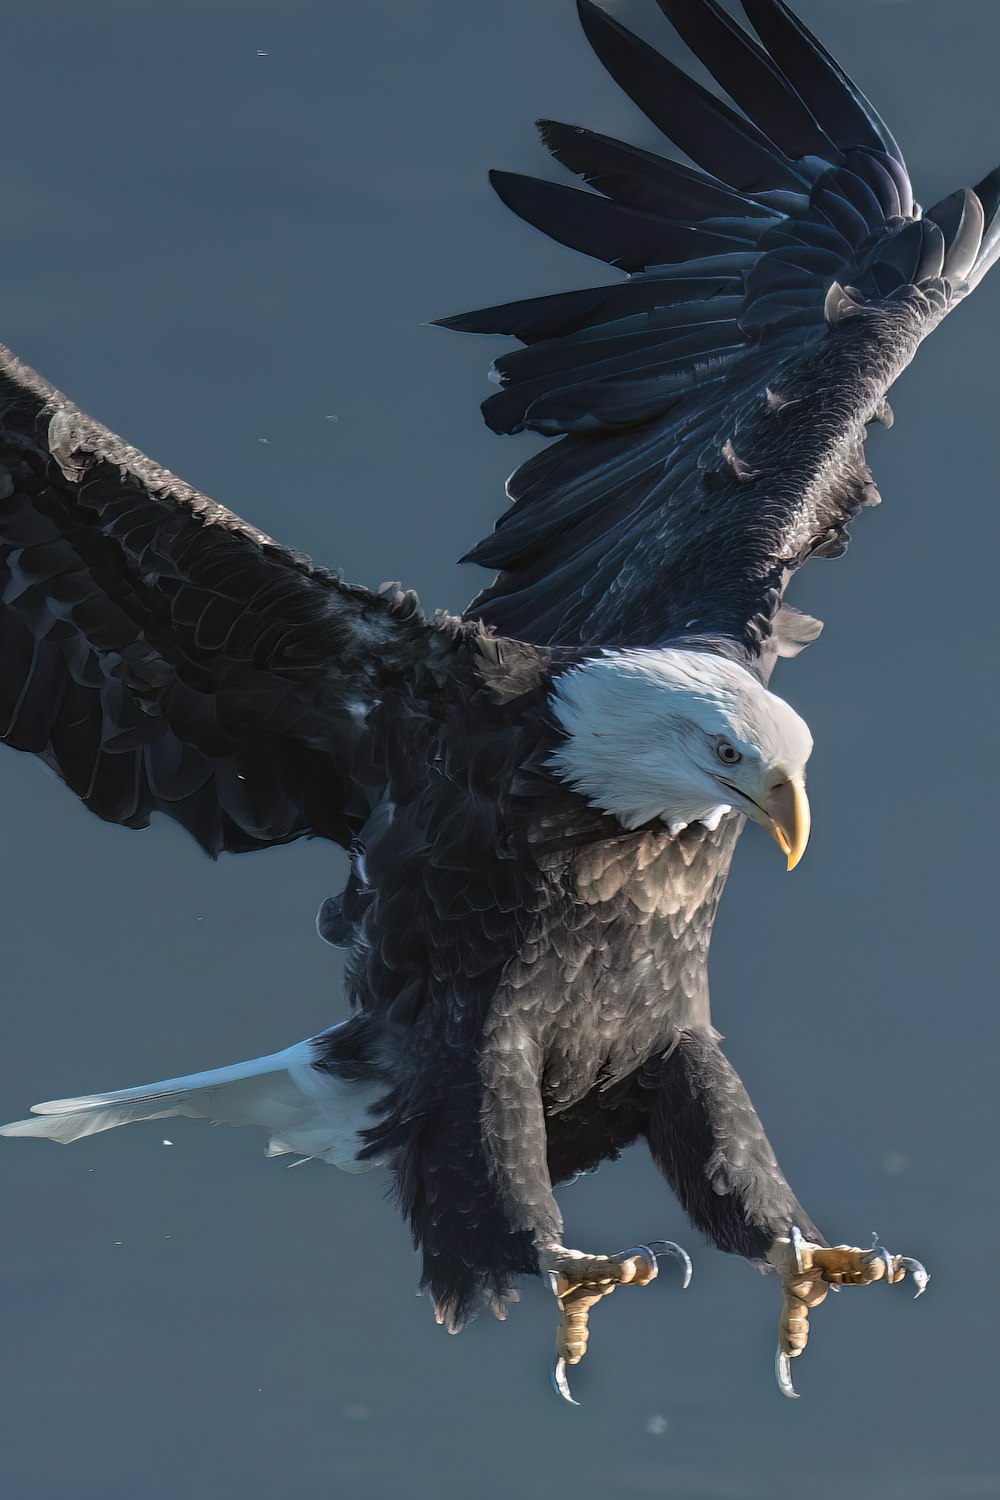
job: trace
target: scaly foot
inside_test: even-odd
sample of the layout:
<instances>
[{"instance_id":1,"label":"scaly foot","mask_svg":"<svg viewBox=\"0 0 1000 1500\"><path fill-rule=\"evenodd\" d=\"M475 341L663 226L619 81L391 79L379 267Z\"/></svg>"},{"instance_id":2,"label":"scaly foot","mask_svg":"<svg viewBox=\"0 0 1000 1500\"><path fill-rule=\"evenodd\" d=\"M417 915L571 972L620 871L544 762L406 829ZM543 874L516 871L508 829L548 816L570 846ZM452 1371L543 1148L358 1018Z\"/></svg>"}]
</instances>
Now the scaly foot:
<instances>
[{"instance_id":1,"label":"scaly foot","mask_svg":"<svg viewBox=\"0 0 1000 1500\"><path fill-rule=\"evenodd\" d=\"M658 1241L646 1246L637 1246L611 1256L593 1256L557 1246L542 1257L542 1269L560 1306L561 1316L557 1332L557 1352L552 1377L555 1390L571 1404L578 1405L571 1395L566 1374L567 1365L577 1365L585 1354L589 1336L589 1315L592 1307L620 1285L646 1286L658 1275L658 1256L673 1255L680 1259L684 1268L684 1288L689 1284L692 1272L691 1262L685 1251L672 1242Z\"/></svg>"},{"instance_id":2,"label":"scaly foot","mask_svg":"<svg viewBox=\"0 0 1000 1500\"><path fill-rule=\"evenodd\" d=\"M866 1285L882 1280L891 1285L901 1281L909 1274L916 1289L914 1297L920 1296L930 1279L922 1264L911 1258L891 1255L873 1235L873 1247L867 1250L846 1246L822 1247L805 1240L797 1229L793 1228L788 1239L777 1239L768 1258L781 1277L783 1298L776 1363L776 1374L780 1390L789 1398L798 1397L791 1379L790 1360L802 1353L809 1339L809 1313L825 1299L830 1289L846 1285Z\"/></svg>"}]
</instances>

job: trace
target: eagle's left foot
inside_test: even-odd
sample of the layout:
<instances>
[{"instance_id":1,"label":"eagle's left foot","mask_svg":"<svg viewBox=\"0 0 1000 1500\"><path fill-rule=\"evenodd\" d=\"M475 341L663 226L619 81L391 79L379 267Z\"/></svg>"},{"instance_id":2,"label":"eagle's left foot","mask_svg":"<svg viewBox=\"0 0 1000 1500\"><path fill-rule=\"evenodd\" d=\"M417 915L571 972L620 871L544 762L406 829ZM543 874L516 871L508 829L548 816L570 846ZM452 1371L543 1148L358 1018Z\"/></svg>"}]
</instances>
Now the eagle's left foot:
<instances>
[{"instance_id":1,"label":"eagle's left foot","mask_svg":"<svg viewBox=\"0 0 1000 1500\"><path fill-rule=\"evenodd\" d=\"M658 1241L648 1246L636 1246L611 1256L592 1256L558 1247L543 1258L542 1268L559 1303L561 1316L557 1332L557 1353L553 1371L553 1383L558 1393L571 1404L577 1405L571 1394L566 1374L566 1366L578 1364L586 1352L589 1335L589 1315L592 1307L620 1285L646 1286L658 1275L658 1256L673 1255L681 1259L684 1269L683 1286L688 1286L692 1272L691 1262L685 1251L672 1242Z\"/></svg>"},{"instance_id":2,"label":"eagle's left foot","mask_svg":"<svg viewBox=\"0 0 1000 1500\"><path fill-rule=\"evenodd\" d=\"M916 1289L914 1296L921 1296L930 1278L922 1264L911 1258L891 1255L873 1236L873 1248L866 1250L846 1246L822 1247L805 1240L797 1229L793 1228L788 1239L779 1239L772 1248L769 1259L778 1270L782 1285L783 1297L775 1375L783 1395L792 1398L798 1397L791 1379L790 1360L802 1353L809 1338L809 1313L826 1298L829 1289L847 1285L866 1285L882 1280L891 1285L901 1281L909 1274Z\"/></svg>"}]
</instances>

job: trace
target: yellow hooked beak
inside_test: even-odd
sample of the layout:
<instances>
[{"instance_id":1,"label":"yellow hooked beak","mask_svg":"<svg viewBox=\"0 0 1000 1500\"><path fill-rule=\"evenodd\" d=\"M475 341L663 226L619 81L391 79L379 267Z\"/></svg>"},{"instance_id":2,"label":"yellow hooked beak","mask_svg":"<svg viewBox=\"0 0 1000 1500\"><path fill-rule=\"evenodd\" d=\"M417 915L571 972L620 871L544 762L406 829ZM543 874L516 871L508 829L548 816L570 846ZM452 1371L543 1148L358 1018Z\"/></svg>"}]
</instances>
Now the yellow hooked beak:
<instances>
[{"instance_id":1,"label":"yellow hooked beak","mask_svg":"<svg viewBox=\"0 0 1000 1500\"><path fill-rule=\"evenodd\" d=\"M804 781L801 777L781 775L774 778L761 807L762 817L757 819L773 836L786 856L788 872L794 870L802 858L809 840L811 824L811 814Z\"/></svg>"}]
</instances>

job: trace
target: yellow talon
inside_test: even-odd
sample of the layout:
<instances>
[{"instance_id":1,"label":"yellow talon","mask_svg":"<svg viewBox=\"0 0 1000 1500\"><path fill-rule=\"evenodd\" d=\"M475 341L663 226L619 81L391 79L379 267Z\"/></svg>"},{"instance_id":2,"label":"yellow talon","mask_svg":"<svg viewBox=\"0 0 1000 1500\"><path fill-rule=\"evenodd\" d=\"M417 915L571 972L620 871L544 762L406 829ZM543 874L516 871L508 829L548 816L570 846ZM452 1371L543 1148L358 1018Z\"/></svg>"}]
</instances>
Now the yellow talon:
<instances>
[{"instance_id":1,"label":"yellow talon","mask_svg":"<svg viewBox=\"0 0 1000 1500\"><path fill-rule=\"evenodd\" d=\"M824 1301L831 1286L868 1285L884 1279L890 1285L903 1281L909 1273L920 1296L930 1278L921 1263L906 1257L893 1256L877 1243L867 1250L849 1246L824 1247L805 1241L799 1232L793 1229L789 1238L776 1241L769 1258L778 1271L782 1283L783 1303L779 1323L776 1371L779 1386L785 1396L796 1397L790 1374L790 1359L800 1356L809 1341L809 1314Z\"/></svg>"},{"instance_id":2,"label":"yellow talon","mask_svg":"<svg viewBox=\"0 0 1000 1500\"><path fill-rule=\"evenodd\" d=\"M570 1403L576 1405L570 1392L566 1375L567 1366L577 1365L586 1353L589 1337L589 1317L591 1309L619 1285L647 1286L658 1275L657 1253L677 1255L685 1264L685 1287L690 1279L690 1262L685 1252L671 1242L657 1242L658 1250L643 1245L611 1256L588 1256L560 1249L552 1253L545 1267L561 1313L556 1340L556 1360L553 1372L554 1388Z\"/></svg>"}]
</instances>

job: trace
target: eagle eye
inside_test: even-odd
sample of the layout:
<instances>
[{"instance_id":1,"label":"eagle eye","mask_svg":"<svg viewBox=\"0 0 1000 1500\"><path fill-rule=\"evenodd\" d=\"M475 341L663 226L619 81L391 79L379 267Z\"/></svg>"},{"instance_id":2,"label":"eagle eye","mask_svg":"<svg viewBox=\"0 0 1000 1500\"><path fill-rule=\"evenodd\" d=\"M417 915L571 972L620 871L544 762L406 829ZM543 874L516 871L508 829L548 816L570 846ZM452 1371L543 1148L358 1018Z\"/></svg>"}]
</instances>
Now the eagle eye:
<instances>
[{"instance_id":1,"label":"eagle eye","mask_svg":"<svg viewBox=\"0 0 1000 1500\"><path fill-rule=\"evenodd\" d=\"M720 740L716 747L716 752L719 759L723 764L731 766L739 763L742 759L741 753L728 740Z\"/></svg>"}]
</instances>

